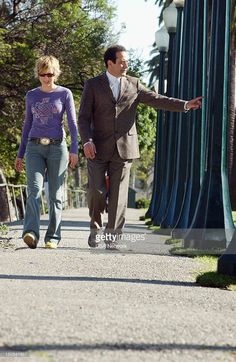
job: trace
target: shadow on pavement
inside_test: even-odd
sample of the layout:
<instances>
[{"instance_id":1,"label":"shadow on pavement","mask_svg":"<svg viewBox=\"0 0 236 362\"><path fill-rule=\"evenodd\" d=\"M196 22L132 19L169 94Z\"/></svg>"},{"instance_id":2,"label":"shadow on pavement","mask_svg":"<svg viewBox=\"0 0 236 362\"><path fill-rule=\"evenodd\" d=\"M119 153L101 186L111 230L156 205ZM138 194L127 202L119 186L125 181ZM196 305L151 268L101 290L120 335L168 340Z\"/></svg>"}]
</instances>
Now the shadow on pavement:
<instances>
[{"instance_id":1,"label":"shadow on pavement","mask_svg":"<svg viewBox=\"0 0 236 362\"><path fill-rule=\"evenodd\" d=\"M10 275L0 274L0 279L15 280L29 280L50 281L48 280L57 281L67 281L90 282L109 282L128 283L147 284L168 285L175 286L200 287L194 282L175 281L161 280L138 279L118 278L97 277L93 277L65 276L50 276L28 275Z\"/></svg>"},{"instance_id":2,"label":"shadow on pavement","mask_svg":"<svg viewBox=\"0 0 236 362\"><path fill-rule=\"evenodd\" d=\"M75 350L76 351L109 350L119 350L144 351L142 350L149 351L176 350L187 350L210 351L219 351L232 352L236 351L236 346L228 345L211 345L189 344L183 343L185 344L171 343L173 344L163 343L156 344L138 343L104 343L98 344L67 344L66 345L60 344L22 344L14 345L10 346L0 347L0 353L12 351L13 352L17 352L36 351L40 350L49 351L71 351Z\"/></svg>"},{"instance_id":3,"label":"shadow on pavement","mask_svg":"<svg viewBox=\"0 0 236 362\"><path fill-rule=\"evenodd\" d=\"M134 223L127 223L124 229L124 233L130 233L134 229L135 229L137 233L138 231L143 233L156 235L170 235L171 233L171 229L150 230L147 225L138 224ZM90 223L89 221L79 220L73 221L75 220L62 220L62 231L74 231L75 229L80 230L81 228L83 229L87 229L88 232ZM10 227L14 227L14 230L22 230L23 226L23 220L18 220L20 221L16 221L9 223L5 223ZM41 220L40 222L40 226L45 226L45 228L48 224L48 220ZM16 228L16 226L20 226L20 228ZM67 229L71 227L72 229Z\"/></svg>"}]
</instances>

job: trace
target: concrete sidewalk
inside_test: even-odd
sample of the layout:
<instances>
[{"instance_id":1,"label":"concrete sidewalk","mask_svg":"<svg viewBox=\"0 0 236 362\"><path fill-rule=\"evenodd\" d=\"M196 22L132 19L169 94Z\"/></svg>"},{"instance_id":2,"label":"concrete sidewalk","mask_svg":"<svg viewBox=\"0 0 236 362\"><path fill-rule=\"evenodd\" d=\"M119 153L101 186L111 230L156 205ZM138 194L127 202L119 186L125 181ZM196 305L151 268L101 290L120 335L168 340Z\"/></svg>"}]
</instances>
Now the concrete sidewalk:
<instances>
[{"instance_id":1,"label":"concrete sidewalk","mask_svg":"<svg viewBox=\"0 0 236 362\"><path fill-rule=\"evenodd\" d=\"M196 260L168 255L169 247L163 244L167 236L159 236L147 230L143 222L138 220L143 211L129 209L125 235L121 248L117 251L106 251L103 243L96 249L87 248L87 239L89 232L88 209L67 210L63 213L62 242L57 250L45 250L41 241L37 250L28 249L21 240L22 225L15 223L11 225L11 232L14 236L12 248L4 249L0 247L0 291L1 295L0 332L0 360L15 361L99 361L105 362L132 361L236 361L236 293L223 290L199 287L194 282L196 273L202 267ZM47 222L45 216L42 220L42 240Z\"/></svg>"}]
</instances>

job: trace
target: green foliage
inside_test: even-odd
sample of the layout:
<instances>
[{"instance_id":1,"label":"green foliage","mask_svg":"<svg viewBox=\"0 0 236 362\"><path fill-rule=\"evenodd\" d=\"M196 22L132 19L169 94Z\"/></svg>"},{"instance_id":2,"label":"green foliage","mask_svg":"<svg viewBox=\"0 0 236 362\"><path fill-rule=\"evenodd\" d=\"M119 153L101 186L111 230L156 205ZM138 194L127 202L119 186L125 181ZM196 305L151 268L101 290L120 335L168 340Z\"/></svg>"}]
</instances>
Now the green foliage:
<instances>
[{"instance_id":1,"label":"green foliage","mask_svg":"<svg viewBox=\"0 0 236 362\"><path fill-rule=\"evenodd\" d=\"M182 242L182 239L178 239L170 238L165 240L165 244L168 245L178 244Z\"/></svg>"},{"instance_id":2,"label":"green foliage","mask_svg":"<svg viewBox=\"0 0 236 362\"><path fill-rule=\"evenodd\" d=\"M141 221L145 221L146 219L145 213L144 215L140 216L139 219Z\"/></svg>"},{"instance_id":3,"label":"green foliage","mask_svg":"<svg viewBox=\"0 0 236 362\"><path fill-rule=\"evenodd\" d=\"M137 200L135 204L137 209L146 208L150 207L149 206L150 201L148 199L144 198L141 198Z\"/></svg>"},{"instance_id":4,"label":"green foliage","mask_svg":"<svg viewBox=\"0 0 236 362\"><path fill-rule=\"evenodd\" d=\"M201 262L205 264L206 269L209 271L216 271L217 266L217 262L218 258L217 256L209 255L205 255L201 256L198 256L195 258L196 260Z\"/></svg>"},{"instance_id":5,"label":"green foliage","mask_svg":"<svg viewBox=\"0 0 236 362\"><path fill-rule=\"evenodd\" d=\"M154 225L151 223L149 227L148 225L148 229L152 231L153 233L161 235L168 235L168 237L171 233L171 230L169 229L161 228L161 226L159 225Z\"/></svg>"},{"instance_id":6,"label":"green foliage","mask_svg":"<svg viewBox=\"0 0 236 362\"><path fill-rule=\"evenodd\" d=\"M227 289L232 290L236 290L236 277L227 276L227 275L218 274L217 271L217 261L219 259L215 256L203 256L201 257L197 257L197 260L203 264L203 269L197 277L196 282L202 286L211 287L215 287Z\"/></svg>"},{"instance_id":7,"label":"green foliage","mask_svg":"<svg viewBox=\"0 0 236 362\"><path fill-rule=\"evenodd\" d=\"M0 248L5 250L6 249L12 249L16 246L12 243L11 242L11 237L9 237L9 231L10 231L8 226L0 223Z\"/></svg>"},{"instance_id":8,"label":"green foliage","mask_svg":"<svg viewBox=\"0 0 236 362\"><path fill-rule=\"evenodd\" d=\"M236 224L236 211L232 211L232 215L234 224Z\"/></svg>"},{"instance_id":9,"label":"green foliage","mask_svg":"<svg viewBox=\"0 0 236 362\"><path fill-rule=\"evenodd\" d=\"M202 286L209 287L214 287L221 288L229 290L233 290L236 291L236 277L226 275L218 274L217 271L217 264L218 258L215 256L204 256L200 257L195 258L204 265L203 266L204 270L200 272L200 273L196 278L196 282Z\"/></svg>"},{"instance_id":10,"label":"green foliage","mask_svg":"<svg viewBox=\"0 0 236 362\"><path fill-rule=\"evenodd\" d=\"M155 44L154 42L152 51L149 53L154 56L149 60L145 62L148 68L148 72L150 73L149 82L149 87L153 87L155 83L155 81L159 79L160 77L160 70L159 66L160 62L160 54ZM168 62L166 57L164 67L164 79L168 78L167 77L167 66Z\"/></svg>"},{"instance_id":11,"label":"green foliage","mask_svg":"<svg viewBox=\"0 0 236 362\"><path fill-rule=\"evenodd\" d=\"M208 287L219 288L236 291L236 277L219 274L215 271L209 271L211 272L206 272L201 274L196 278L196 282L202 286Z\"/></svg>"},{"instance_id":12,"label":"green foliage","mask_svg":"<svg viewBox=\"0 0 236 362\"><path fill-rule=\"evenodd\" d=\"M129 49L129 70L128 72L130 76L136 77L140 77L142 73L143 63L142 59L141 59L133 49Z\"/></svg>"},{"instance_id":13,"label":"green foliage","mask_svg":"<svg viewBox=\"0 0 236 362\"><path fill-rule=\"evenodd\" d=\"M157 113L156 110L143 104L139 104L137 108L137 113L136 117L137 123L137 130L139 143L140 153L141 158L134 161L132 168L132 172L135 173L137 179L139 179L142 189L147 189L149 177L151 171L153 166L155 150Z\"/></svg>"},{"instance_id":14,"label":"green foliage","mask_svg":"<svg viewBox=\"0 0 236 362\"><path fill-rule=\"evenodd\" d=\"M146 159L146 164L150 162L147 158L148 154L152 160L154 155L155 149L156 124L157 122L157 113L155 109L142 104L140 104L137 109L137 117L136 115L137 123L137 127L139 143L141 156L145 156L144 162Z\"/></svg>"},{"instance_id":15,"label":"green foliage","mask_svg":"<svg viewBox=\"0 0 236 362\"><path fill-rule=\"evenodd\" d=\"M147 185L147 182L150 170L152 168L155 150L156 125L157 121L157 114L156 110L143 104L139 104L137 108L136 120L138 137L141 159L134 162L132 167L132 171L136 176L142 183L142 188L145 189ZM129 56L129 75L137 77L140 77L142 73L143 63L131 49Z\"/></svg>"},{"instance_id":16,"label":"green foliage","mask_svg":"<svg viewBox=\"0 0 236 362\"><path fill-rule=\"evenodd\" d=\"M0 224L0 236L4 235L4 236L8 234L9 230L9 227L8 226L4 224Z\"/></svg>"},{"instance_id":17,"label":"green foliage","mask_svg":"<svg viewBox=\"0 0 236 362\"><path fill-rule=\"evenodd\" d=\"M154 160L155 147L156 135L157 113L155 109L147 106L143 104L139 104L137 108L136 119L138 138L139 142L140 154L141 158L133 163L131 172L139 180L143 190L147 189L147 185L149 177L150 172L152 168ZM140 77L142 73L143 63L137 55L131 50L129 53L129 75L137 77Z\"/></svg>"},{"instance_id":18,"label":"green foliage","mask_svg":"<svg viewBox=\"0 0 236 362\"><path fill-rule=\"evenodd\" d=\"M189 257L191 258L199 256L206 256L215 255L219 256L222 254L223 250L221 249L212 249L208 250L204 249L205 250L189 248L179 247L175 247L170 250L170 252L171 254L176 255Z\"/></svg>"}]
</instances>

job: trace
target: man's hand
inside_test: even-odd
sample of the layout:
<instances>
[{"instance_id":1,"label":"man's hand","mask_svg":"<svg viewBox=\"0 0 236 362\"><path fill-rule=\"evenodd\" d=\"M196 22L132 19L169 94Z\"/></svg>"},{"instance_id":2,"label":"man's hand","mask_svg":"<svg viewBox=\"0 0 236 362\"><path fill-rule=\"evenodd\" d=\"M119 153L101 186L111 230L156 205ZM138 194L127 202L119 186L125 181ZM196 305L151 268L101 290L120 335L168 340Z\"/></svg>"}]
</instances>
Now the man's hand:
<instances>
[{"instance_id":1,"label":"man's hand","mask_svg":"<svg viewBox=\"0 0 236 362\"><path fill-rule=\"evenodd\" d=\"M85 157L89 159L94 159L96 154L96 149L95 144L91 141L90 141L86 143L83 148L84 150Z\"/></svg>"},{"instance_id":2,"label":"man's hand","mask_svg":"<svg viewBox=\"0 0 236 362\"><path fill-rule=\"evenodd\" d=\"M73 153L70 153L69 156L69 166L73 169L74 169L78 162L78 155Z\"/></svg>"},{"instance_id":3,"label":"man's hand","mask_svg":"<svg viewBox=\"0 0 236 362\"><path fill-rule=\"evenodd\" d=\"M201 108L202 104L202 98L204 97L200 96L202 97L198 97L187 102L186 105L186 109L188 110L192 109L195 110Z\"/></svg>"},{"instance_id":4,"label":"man's hand","mask_svg":"<svg viewBox=\"0 0 236 362\"><path fill-rule=\"evenodd\" d=\"M17 172L21 172L23 169L23 159L21 158L16 158L15 163L15 168Z\"/></svg>"}]
</instances>

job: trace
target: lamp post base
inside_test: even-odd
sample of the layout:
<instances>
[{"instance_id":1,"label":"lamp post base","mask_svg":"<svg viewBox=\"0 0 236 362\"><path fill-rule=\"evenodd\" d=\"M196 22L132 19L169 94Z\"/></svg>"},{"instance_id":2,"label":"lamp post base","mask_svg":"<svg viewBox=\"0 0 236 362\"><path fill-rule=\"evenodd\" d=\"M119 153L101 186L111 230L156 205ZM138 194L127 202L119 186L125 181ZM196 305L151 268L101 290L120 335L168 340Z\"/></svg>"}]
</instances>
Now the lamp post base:
<instances>
[{"instance_id":1,"label":"lamp post base","mask_svg":"<svg viewBox=\"0 0 236 362\"><path fill-rule=\"evenodd\" d=\"M225 229L221 228L217 229L190 229L186 234L184 237L184 248L189 248L205 250L212 251L221 250L225 250L227 246L227 242L228 236ZM230 240L232 238L232 234L231 236Z\"/></svg>"},{"instance_id":2,"label":"lamp post base","mask_svg":"<svg viewBox=\"0 0 236 362\"><path fill-rule=\"evenodd\" d=\"M223 254L218 260L217 271L219 274L223 274L232 276L236 276L236 254Z\"/></svg>"},{"instance_id":3,"label":"lamp post base","mask_svg":"<svg viewBox=\"0 0 236 362\"><path fill-rule=\"evenodd\" d=\"M222 254L218 260L217 272L221 274L224 274L232 276L236 276L236 230L234 233L231 241L225 252Z\"/></svg>"}]
</instances>

